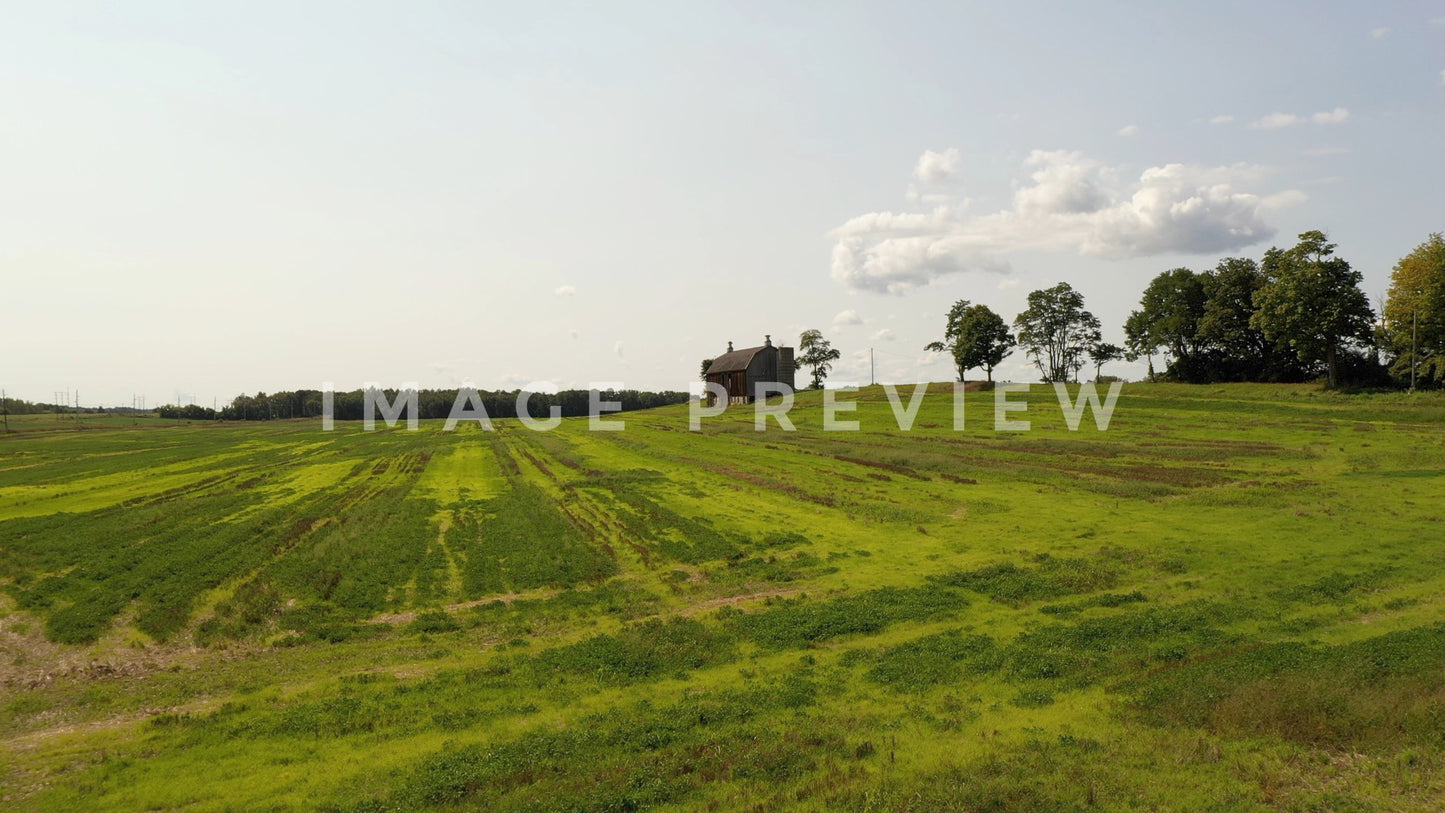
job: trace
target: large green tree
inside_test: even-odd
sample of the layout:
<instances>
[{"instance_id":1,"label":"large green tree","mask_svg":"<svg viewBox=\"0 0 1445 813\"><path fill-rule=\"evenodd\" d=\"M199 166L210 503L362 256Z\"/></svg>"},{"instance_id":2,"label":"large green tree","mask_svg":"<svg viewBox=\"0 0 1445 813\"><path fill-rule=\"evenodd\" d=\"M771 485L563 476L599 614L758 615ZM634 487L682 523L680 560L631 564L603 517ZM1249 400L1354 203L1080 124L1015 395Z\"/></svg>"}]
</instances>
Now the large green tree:
<instances>
[{"instance_id":1,"label":"large green tree","mask_svg":"<svg viewBox=\"0 0 1445 813\"><path fill-rule=\"evenodd\" d=\"M924 348L934 352L948 352L952 355L960 383L964 381L967 370L980 367L985 370L988 381L992 383L992 371L1011 353L1016 341L1003 318L983 304L972 305L966 300L959 300L950 308L943 341L934 341Z\"/></svg>"},{"instance_id":2,"label":"large green tree","mask_svg":"<svg viewBox=\"0 0 1445 813\"><path fill-rule=\"evenodd\" d=\"M1438 384L1445 381L1445 241L1440 233L1435 233L1396 264L1392 273L1391 284L1384 307L1384 342L1395 358L1390 372L1402 381L1413 381L1412 376L1421 382Z\"/></svg>"},{"instance_id":3,"label":"large green tree","mask_svg":"<svg viewBox=\"0 0 1445 813\"><path fill-rule=\"evenodd\" d=\"M798 363L810 368L812 377L811 389L821 389L824 381L832 369L832 364L841 357L840 351L831 347L831 343L816 329L809 329L800 334Z\"/></svg>"},{"instance_id":4,"label":"large green tree","mask_svg":"<svg viewBox=\"0 0 1445 813\"><path fill-rule=\"evenodd\" d=\"M1198 340L1210 348L1215 378L1226 380L1278 381L1301 380L1307 370L1293 351L1268 339L1252 321L1255 311L1254 296L1268 281L1266 274L1255 260L1244 258L1225 258L1210 272L1202 276L1207 297L1203 315L1198 324ZM1277 268L1277 259L1270 262Z\"/></svg>"},{"instance_id":5,"label":"large green tree","mask_svg":"<svg viewBox=\"0 0 1445 813\"><path fill-rule=\"evenodd\" d=\"M1139 309L1131 313L1125 325L1126 341L1134 356L1152 354L1162 348L1171 355L1169 371L1174 378L1191 381L1202 380L1205 376L1204 344L1199 337L1199 323L1204 314L1207 297L1203 276L1185 268L1177 268L1161 273L1152 280L1142 295Z\"/></svg>"},{"instance_id":6,"label":"large green tree","mask_svg":"<svg viewBox=\"0 0 1445 813\"><path fill-rule=\"evenodd\" d=\"M1252 324L1255 292L1263 288L1267 280L1256 262L1246 258L1227 258L1220 261L1212 273L1205 275L1204 288L1207 297L1198 326L1198 337L1219 349L1226 357L1244 359L1262 357L1269 344L1262 331Z\"/></svg>"},{"instance_id":7,"label":"large green tree","mask_svg":"<svg viewBox=\"0 0 1445 813\"><path fill-rule=\"evenodd\" d=\"M1028 296L1028 308L1013 321L1019 343L1034 361L1046 382L1066 382L1073 376L1076 380L1078 370L1082 368L1087 350L1101 341L1100 321L1084 308L1084 298L1069 285L1062 282L1051 288L1033 291Z\"/></svg>"},{"instance_id":8,"label":"large green tree","mask_svg":"<svg viewBox=\"0 0 1445 813\"><path fill-rule=\"evenodd\" d=\"M1341 353L1348 345L1366 342L1371 338L1373 314L1366 296L1359 287L1362 275L1334 253L1335 247L1322 232L1314 230L1299 234L1299 244L1285 251L1272 250L1266 256L1265 270L1269 280L1253 296L1256 311L1251 321L1267 338L1291 347L1302 361L1324 361L1328 368L1330 387L1339 387L1339 362Z\"/></svg>"}]
</instances>

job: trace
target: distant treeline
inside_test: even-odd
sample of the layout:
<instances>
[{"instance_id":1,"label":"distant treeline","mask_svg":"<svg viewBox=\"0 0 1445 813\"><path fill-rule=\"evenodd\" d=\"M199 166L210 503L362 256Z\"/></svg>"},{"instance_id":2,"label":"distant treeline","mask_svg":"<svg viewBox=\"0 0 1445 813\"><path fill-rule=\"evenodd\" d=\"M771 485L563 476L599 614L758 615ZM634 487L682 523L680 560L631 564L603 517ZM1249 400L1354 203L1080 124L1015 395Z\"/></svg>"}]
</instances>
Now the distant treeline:
<instances>
[{"instance_id":1,"label":"distant treeline","mask_svg":"<svg viewBox=\"0 0 1445 813\"><path fill-rule=\"evenodd\" d=\"M123 410L117 409L108 410L102 407L77 407L40 402L31 402L26 400L6 397L0 400L0 411L10 415L47 414L55 413L74 414L104 414L108 412L129 412L128 408Z\"/></svg>"},{"instance_id":2,"label":"distant treeline","mask_svg":"<svg viewBox=\"0 0 1445 813\"><path fill-rule=\"evenodd\" d=\"M166 405L157 409L161 418L200 420L266 420L322 417L323 395L320 390L298 390L238 396L229 404L217 410L192 404L183 406ZM564 417L589 415L589 390L564 390L555 394L533 393L527 404L530 417L542 418L549 417L552 405L559 406ZM600 401L620 403L622 412L687 402L690 395L684 392L649 392L634 390L602 390L599 395ZM423 389L417 392L418 417L422 419L446 419L457 401L458 389L440 390ZM478 390L478 398L490 418L515 418L518 391L494 391ZM364 416L364 390L334 392L333 415L336 420L361 420ZM389 404L398 404L398 390L382 390ZM381 410L374 414L381 420Z\"/></svg>"}]
</instances>

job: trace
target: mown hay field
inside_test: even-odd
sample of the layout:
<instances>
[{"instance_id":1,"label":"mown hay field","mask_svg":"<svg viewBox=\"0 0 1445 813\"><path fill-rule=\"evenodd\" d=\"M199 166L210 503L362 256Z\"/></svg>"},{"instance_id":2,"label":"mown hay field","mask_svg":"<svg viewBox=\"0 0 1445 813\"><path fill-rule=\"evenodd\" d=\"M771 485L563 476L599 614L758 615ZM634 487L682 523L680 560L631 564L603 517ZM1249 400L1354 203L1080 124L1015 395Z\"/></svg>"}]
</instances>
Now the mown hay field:
<instances>
[{"instance_id":1,"label":"mown hay field","mask_svg":"<svg viewBox=\"0 0 1445 813\"><path fill-rule=\"evenodd\" d=\"M685 406L624 414L625 431L589 431L585 418L539 433L510 421L444 433L440 422L367 433L350 423L193 424L115 417L13 419L0 453L0 805L18 810L699 810L1438 810L1445 804L1445 403L1439 394L1341 395L1292 386L1178 386L1126 385L1108 429L1067 430L1053 391L1037 385L1027 397L1031 432L994 432L992 393L969 393L966 429L955 431L948 385L933 385L910 432L900 432L881 387L856 393L858 432L824 432L821 394L804 392L790 415L798 431L755 431L752 411L735 408L690 433Z\"/></svg>"}]
</instances>

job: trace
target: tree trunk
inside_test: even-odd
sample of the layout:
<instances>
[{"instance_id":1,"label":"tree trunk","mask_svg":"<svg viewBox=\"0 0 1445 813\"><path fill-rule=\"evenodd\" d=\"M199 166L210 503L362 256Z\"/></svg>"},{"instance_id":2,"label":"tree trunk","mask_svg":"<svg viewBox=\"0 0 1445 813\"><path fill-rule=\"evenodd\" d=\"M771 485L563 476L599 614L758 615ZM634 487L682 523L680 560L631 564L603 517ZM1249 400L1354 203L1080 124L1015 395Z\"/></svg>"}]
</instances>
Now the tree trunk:
<instances>
[{"instance_id":1,"label":"tree trunk","mask_svg":"<svg viewBox=\"0 0 1445 813\"><path fill-rule=\"evenodd\" d=\"M1338 388L1338 375L1337 352L1335 347L1331 346L1327 352L1327 357L1329 388L1334 389Z\"/></svg>"}]
</instances>

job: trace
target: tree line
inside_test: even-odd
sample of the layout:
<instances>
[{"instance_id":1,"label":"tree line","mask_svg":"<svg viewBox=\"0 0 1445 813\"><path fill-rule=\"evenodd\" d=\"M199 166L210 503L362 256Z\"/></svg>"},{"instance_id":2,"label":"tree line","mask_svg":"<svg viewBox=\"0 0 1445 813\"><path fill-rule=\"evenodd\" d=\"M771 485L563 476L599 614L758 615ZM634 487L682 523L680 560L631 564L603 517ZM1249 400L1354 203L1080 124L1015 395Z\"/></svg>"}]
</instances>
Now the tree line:
<instances>
[{"instance_id":1,"label":"tree line","mask_svg":"<svg viewBox=\"0 0 1445 813\"><path fill-rule=\"evenodd\" d=\"M297 390L238 396L229 404L217 410L192 404L184 406L164 405L156 410L161 418L200 420L236 420L249 421L320 417L323 413L323 393L319 390ZM590 390L570 389L553 394L532 393L527 403L529 417L547 418L553 406L560 407L564 418L589 415ZM599 400L620 403L622 412L688 402L689 393L670 391L654 392L626 389L600 391ZM419 419L444 419L449 416L458 396L458 389L423 389L417 391L417 410ZM518 390L498 391L478 390L478 399L490 418L517 418ZM365 391L358 389L333 393L333 417L337 420L363 420ZM397 403L399 390L386 389L381 391L389 403Z\"/></svg>"},{"instance_id":2,"label":"tree line","mask_svg":"<svg viewBox=\"0 0 1445 813\"><path fill-rule=\"evenodd\" d=\"M1384 310L1377 316L1360 286L1362 275L1340 256L1322 231L1307 231L1292 248L1269 248L1259 262L1246 258L1225 258L1207 272L1175 267L1153 278L1124 325L1125 346L1103 342L1100 321L1084 307L1083 296L1066 283L1029 293L1027 309L1010 326L987 306L960 300L949 310L943 339L926 345L928 350L951 353L961 382L968 370L981 368L989 375L1017 347L1022 347L1046 381L1076 381L1085 364L1093 364L1096 379L1109 361L1146 359L1150 378L1198 383L1230 381L1296 382L1326 377L1330 386L1439 386L1445 383L1445 241L1437 232L1396 264ZM1155 370L1154 356L1161 356L1163 372Z\"/></svg>"}]
</instances>

